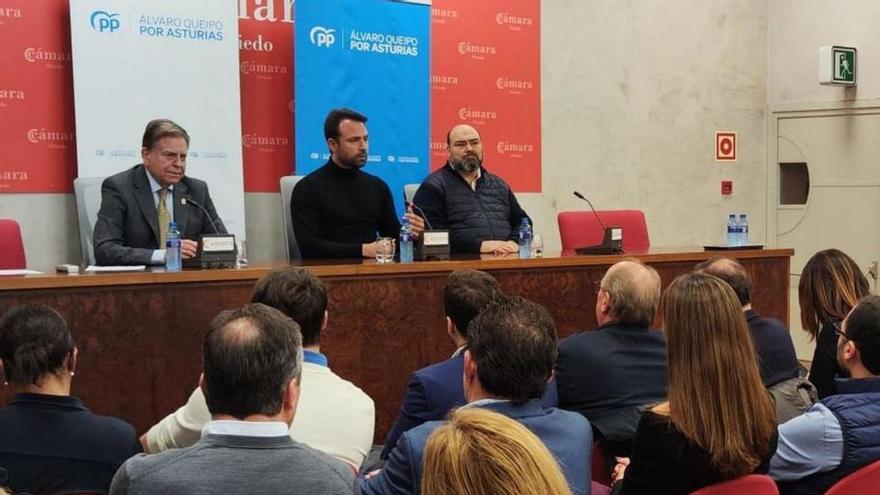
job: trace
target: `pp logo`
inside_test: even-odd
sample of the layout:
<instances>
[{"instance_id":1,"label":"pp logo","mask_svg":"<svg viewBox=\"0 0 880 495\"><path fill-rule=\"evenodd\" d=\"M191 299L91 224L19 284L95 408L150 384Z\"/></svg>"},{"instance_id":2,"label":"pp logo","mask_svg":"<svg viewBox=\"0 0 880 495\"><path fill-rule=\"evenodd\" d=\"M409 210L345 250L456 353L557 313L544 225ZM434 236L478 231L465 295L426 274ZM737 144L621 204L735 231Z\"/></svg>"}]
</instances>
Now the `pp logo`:
<instances>
[{"instance_id":1,"label":"pp logo","mask_svg":"<svg viewBox=\"0 0 880 495\"><path fill-rule=\"evenodd\" d=\"M91 14L90 21L91 27L98 32L108 32L112 33L120 28L119 14L114 14L104 11L96 11Z\"/></svg>"},{"instance_id":2,"label":"pp logo","mask_svg":"<svg viewBox=\"0 0 880 495\"><path fill-rule=\"evenodd\" d=\"M331 47L335 42L335 30L326 28L319 26L315 26L310 30L309 37L311 43L319 47Z\"/></svg>"}]
</instances>

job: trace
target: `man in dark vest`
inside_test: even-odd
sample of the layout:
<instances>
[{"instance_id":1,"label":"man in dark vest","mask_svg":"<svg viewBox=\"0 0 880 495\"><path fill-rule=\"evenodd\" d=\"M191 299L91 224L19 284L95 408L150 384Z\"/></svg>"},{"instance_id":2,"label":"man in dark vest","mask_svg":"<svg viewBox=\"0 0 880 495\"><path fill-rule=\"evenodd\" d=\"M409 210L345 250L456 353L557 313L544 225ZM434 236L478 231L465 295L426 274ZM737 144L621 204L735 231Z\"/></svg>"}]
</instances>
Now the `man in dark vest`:
<instances>
[{"instance_id":1,"label":"man in dark vest","mask_svg":"<svg viewBox=\"0 0 880 495\"><path fill-rule=\"evenodd\" d=\"M518 252L517 235L523 218L531 222L506 182L483 167L483 153L481 136L473 126L463 124L453 127L447 135L448 161L442 168L430 174L420 186L413 201L424 213L431 228L450 230L450 248L453 253L491 253L502 254Z\"/></svg>"},{"instance_id":2,"label":"man in dark vest","mask_svg":"<svg viewBox=\"0 0 880 495\"><path fill-rule=\"evenodd\" d=\"M841 367L850 378L837 380L837 394L824 399L810 408L806 413L779 426L778 449L772 460L770 474L779 484L783 494L822 494L837 481L864 466L880 459L880 361L880 296L866 296L850 312L836 331L838 335L837 358Z\"/></svg>"}]
</instances>

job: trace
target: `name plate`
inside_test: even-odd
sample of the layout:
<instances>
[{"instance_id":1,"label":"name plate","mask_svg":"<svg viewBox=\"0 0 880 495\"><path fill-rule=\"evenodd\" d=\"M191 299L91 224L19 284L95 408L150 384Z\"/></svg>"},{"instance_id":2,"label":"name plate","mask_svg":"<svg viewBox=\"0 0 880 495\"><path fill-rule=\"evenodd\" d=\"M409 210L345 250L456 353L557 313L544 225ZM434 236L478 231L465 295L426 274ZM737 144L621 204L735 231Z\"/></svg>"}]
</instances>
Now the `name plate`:
<instances>
[{"instance_id":1,"label":"name plate","mask_svg":"<svg viewBox=\"0 0 880 495\"><path fill-rule=\"evenodd\" d=\"M449 244L449 230L443 230L441 231L427 231L423 232L423 246L443 246Z\"/></svg>"},{"instance_id":2,"label":"name plate","mask_svg":"<svg viewBox=\"0 0 880 495\"><path fill-rule=\"evenodd\" d=\"M234 235L229 234L227 235L204 235L202 238L202 253L217 253L234 252L236 248Z\"/></svg>"}]
</instances>

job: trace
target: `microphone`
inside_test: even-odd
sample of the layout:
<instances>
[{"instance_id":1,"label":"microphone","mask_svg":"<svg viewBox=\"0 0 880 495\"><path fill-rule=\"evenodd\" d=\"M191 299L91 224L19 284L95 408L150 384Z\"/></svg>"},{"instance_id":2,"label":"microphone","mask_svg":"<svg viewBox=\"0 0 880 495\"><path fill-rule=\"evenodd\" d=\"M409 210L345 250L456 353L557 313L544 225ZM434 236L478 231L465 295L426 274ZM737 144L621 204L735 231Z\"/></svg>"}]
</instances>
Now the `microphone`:
<instances>
[{"instance_id":1,"label":"microphone","mask_svg":"<svg viewBox=\"0 0 880 495\"><path fill-rule=\"evenodd\" d=\"M206 217L207 217L214 232L214 234L221 234L218 229L213 219L206 208L198 202L190 198L185 197L181 199L181 204L185 206L191 204L195 206L203 212Z\"/></svg>"},{"instance_id":2,"label":"microphone","mask_svg":"<svg viewBox=\"0 0 880 495\"><path fill-rule=\"evenodd\" d=\"M429 230L434 230L431 224L423 210L413 202L406 201L405 203L408 205L413 207L425 222L428 229Z\"/></svg>"},{"instance_id":3,"label":"microphone","mask_svg":"<svg viewBox=\"0 0 880 495\"><path fill-rule=\"evenodd\" d=\"M578 198L586 202L589 206L599 224L604 231L602 244L581 247L574 250L578 254L610 254L623 252L622 243L623 232L621 228L616 226L609 228L605 225L590 201L577 190L572 193Z\"/></svg>"},{"instance_id":4,"label":"microphone","mask_svg":"<svg viewBox=\"0 0 880 495\"><path fill-rule=\"evenodd\" d=\"M415 247L415 258L421 260L448 260L450 256L449 230L445 229L441 230L435 230L422 209L414 203L405 199L405 204L414 208L421 218L424 220L427 227L418 240Z\"/></svg>"},{"instance_id":5,"label":"microphone","mask_svg":"<svg viewBox=\"0 0 880 495\"><path fill-rule=\"evenodd\" d=\"M600 225L603 229L603 230L607 230L607 228L603 222L590 201L583 195L579 191L574 191L573 194L580 199L584 201L589 205L597 220Z\"/></svg>"}]
</instances>

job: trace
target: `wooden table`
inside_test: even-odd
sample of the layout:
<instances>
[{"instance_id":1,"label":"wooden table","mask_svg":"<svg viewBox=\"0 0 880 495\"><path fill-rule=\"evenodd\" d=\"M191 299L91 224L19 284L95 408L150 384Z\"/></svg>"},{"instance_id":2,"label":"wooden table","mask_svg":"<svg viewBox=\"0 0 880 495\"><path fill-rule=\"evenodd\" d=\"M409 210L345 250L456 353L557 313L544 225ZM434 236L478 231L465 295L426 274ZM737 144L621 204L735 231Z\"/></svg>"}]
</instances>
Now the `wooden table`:
<instances>
[{"instance_id":1,"label":"wooden table","mask_svg":"<svg viewBox=\"0 0 880 495\"><path fill-rule=\"evenodd\" d=\"M65 275L59 274L0 278L0 314L13 305L42 302L58 309L69 322L80 351L74 391L96 413L115 415L132 422L140 433L185 402L196 385L201 366L201 341L211 318L222 310L246 303L255 281L278 263L228 270ZM300 263L326 282L329 294L330 323L322 338L322 351L328 355L332 370L365 390L377 403L376 441L381 443L397 413L410 372L448 357L453 349L446 336L441 290L451 270L468 268L486 270L495 275L506 291L527 297L546 306L555 318L560 337L595 326L595 286L608 267L624 256L584 256L562 255L529 260L465 258L442 262L378 265L371 261ZM788 322L788 290L791 249L737 251L733 253L754 276L753 306L762 314ZM695 264L714 255L699 248L653 248L643 253L629 254L657 268L665 286L676 276L691 270ZM0 401L5 402L5 392L0 389Z\"/></svg>"}]
</instances>

